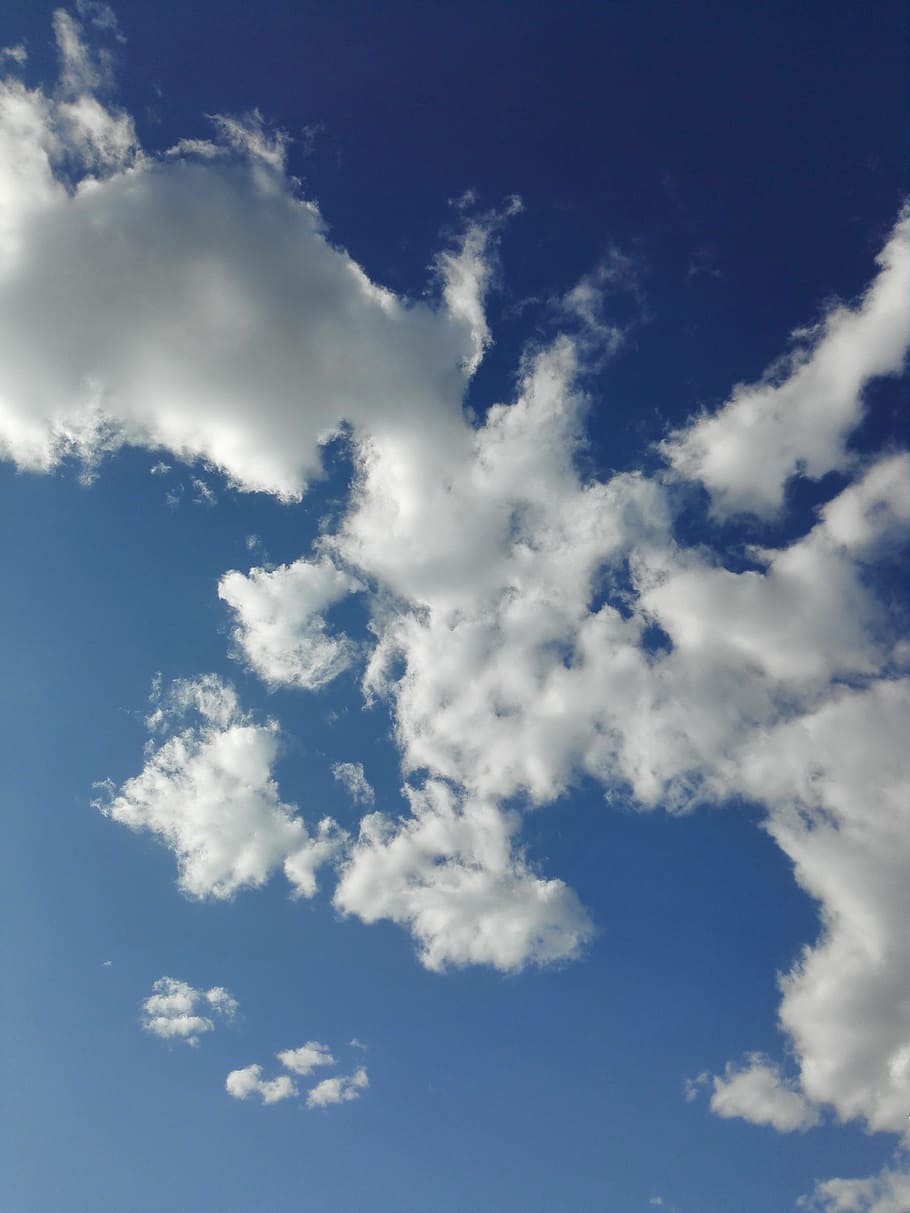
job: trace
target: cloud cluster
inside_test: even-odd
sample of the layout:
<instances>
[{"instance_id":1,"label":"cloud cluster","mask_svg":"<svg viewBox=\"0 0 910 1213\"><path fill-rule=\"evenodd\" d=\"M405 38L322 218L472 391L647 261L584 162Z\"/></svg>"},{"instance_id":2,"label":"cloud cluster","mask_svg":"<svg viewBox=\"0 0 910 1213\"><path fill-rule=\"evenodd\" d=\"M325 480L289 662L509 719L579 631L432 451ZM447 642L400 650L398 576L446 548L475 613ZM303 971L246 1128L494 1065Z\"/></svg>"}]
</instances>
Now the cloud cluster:
<instances>
[{"instance_id":1,"label":"cloud cluster","mask_svg":"<svg viewBox=\"0 0 910 1213\"><path fill-rule=\"evenodd\" d=\"M298 895L309 897L316 892L316 870L335 855L342 836L330 818L323 818L312 836L292 807L283 803L271 773L279 748L278 726L273 720L257 723L240 709L234 689L212 674L177 682L159 703L147 721L153 734L165 734L157 748L151 740L143 770L117 789L107 784L104 796L93 803L103 814L135 830L147 830L158 836L177 857L180 890L193 897L231 898L240 888L262 885L280 867Z\"/></svg>"},{"instance_id":2,"label":"cloud cluster","mask_svg":"<svg viewBox=\"0 0 910 1213\"><path fill-rule=\"evenodd\" d=\"M141 1024L145 1030L165 1040L181 1040L191 1046L198 1045L200 1036L215 1029L214 1015L230 1021L238 1010L238 1002L222 987L214 987L206 991L195 988L185 982L166 976L154 981L152 994L142 1003Z\"/></svg>"},{"instance_id":3,"label":"cloud cluster","mask_svg":"<svg viewBox=\"0 0 910 1213\"><path fill-rule=\"evenodd\" d=\"M275 1056L288 1072L269 1079L262 1079L263 1069L261 1065L255 1064L230 1072L225 1083L225 1089L233 1098L244 1100L253 1095L258 1096L263 1104L270 1104L298 1096L299 1089L291 1074L304 1078L319 1068L336 1065L336 1061L327 1046L315 1041L310 1041L298 1048L280 1051ZM349 1075L337 1075L324 1079L312 1087L307 1094L306 1106L311 1109L349 1102L358 1098L369 1085L366 1068L360 1065Z\"/></svg>"},{"instance_id":4,"label":"cloud cluster","mask_svg":"<svg viewBox=\"0 0 910 1213\"><path fill-rule=\"evenodd\" d=\"M381 288L327 238L319 213L284 174L284 143L255 116L217 121L214 141L179 145L160 158L139 150L130 118L98 99L109 73L65 14L56 21L62 77L52 94L7 79L0 89L0 303L14 301L0 335L0 451L23 468L48 469L72 455L89 467L125 441L220 470L232 485L293 501L319 471L322 446L343 434L356 468L342 517L294 564L225 573L218 591L233 616L236 653L269 685L315 690L359 662L366 699L384 698L393 712L409 813L369 812L350 841L327 818L312 837L272 781L278 726L245 715L230 688L212 677L179 684L152 720L156 728L195 715L149 752L143 771L100 804L109 817L158 834L176 854L185 892L225 897L283 868L297 891L313 894L317 867L332 858L341 866L333 903L341 912L405 925L428 968L483 962L508 971L578 956L594 928L564 882L540 874L520 847L521 808L553 802L585 776L644 810L690 811L702 802L755 801L800 884L817 902L823 930L782 981L781 1019L798 1075L786 1081L772 1060L751 1055L714 1080L713 1110L788 1129L809 1127L824 1111L900 1133L910 1104L910 894L905 876L910 858L910 650L905 603L890 589L905 564L910 495L906 454L889 448L861 458L849 447L870 382L903 371L908 333L908 214L899 215L861 300L830 306L758 383L738 386L717 413L695 417L662 443L663 469L597 477L583 470L588 372L622 344L604 312L605 273L587 277L564 299L564 331L525 352L513 402L492 404L478 420L462 413L465 386L491 338L484 311L499 215L470 222L457 246L439 256L437 297L417 304ZM807 530L787 513L787 490L795 476L819 481L832 470L842 478ZM328 614L350 593L361 595L370 629L354 639L333 628ZM696 544L684 542L677 511L701 493L712 505ZM266 1098L255 1066L234 1084Z\"/></svg>"}]
</instances>

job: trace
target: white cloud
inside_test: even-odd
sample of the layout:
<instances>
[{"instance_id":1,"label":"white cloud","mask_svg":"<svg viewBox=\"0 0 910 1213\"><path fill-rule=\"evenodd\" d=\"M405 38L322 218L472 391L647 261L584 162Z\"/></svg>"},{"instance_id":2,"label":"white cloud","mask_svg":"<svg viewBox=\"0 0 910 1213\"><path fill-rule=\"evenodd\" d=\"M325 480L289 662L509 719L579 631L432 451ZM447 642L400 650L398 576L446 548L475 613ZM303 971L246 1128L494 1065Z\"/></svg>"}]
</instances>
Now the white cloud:
<instances>
[{"instance_id":1,"label":"white cloud","mask_svg":"<svg viewBox=\"0 0 910 1213\"><path fill-rule=\"evenodd\" d=\"M899 1165L899 1169L885 1166L878 1175L865 1178L848 1179L834 1178L818 1183L811 1197L804 1197L799 1200L799 1207L814 1213L905 1213L910 1207L910 1171Z\"/></svg>"},{"instance_id":2,"label":"white cloud","mask_svg":"<svg viewBox=\"0 0 910 1213\"><path fill-rule=\"evenodd\" d=\"M591 924L573 892L559 880L546 880L537 876L514 850L511 837L519 822L491 805L474 802L459 803L448 786L431 780L420 790L406 788L413 816L394 823L378 812L365 817L340 879L334 901L337 908L371 923L385 917L407 926L415 937L423 964L434 970L474 963L489 964L504 971L515 970L530 962L540 964L577 957L593 934Z\"/></svg>"},{"instance_id":3,"label":"white cloud","mask_svg":"<svg viewBox=\"0 0 910 1213\"><path fill-rule=\"evenodd\" d=\"M789 357L771 368L761 383L738 386L720 412L703 417L675 434L662 446L666 456L681 475L701 481L710 492L714 509L720 516L743 510L769 516L781 506L785 484L797 472L818 479L831 469L844 469L849 463L845 440L861 419L864 387L875 377L900 373L904 366L910 325L908 223L905 209L877 258L879 273L856 308L839 305L830 309L817 325L796 335L798 341Z\"/></svg>"},{"instance_id":4,"label":"white cloud","mask_svg":"<svg viewBox=\"0 0 910 1213\"><path fill-rule=\"evenodd\" d=\"M243 1100L254 1094L259 1096L264 1104L272 1103L299 1095L297 1085L289 1075L281 1075L264 1081L262 1065L254 1064L231 1072L227 1077L225 1085L229 1094L238 1099ZM348 1102L358 1098L369 1085L366 1068L358 1067L352 1074L332 1076L321 1081L308 1092L306 1102L309 1108L321 1107ZM335 1059L326 1045L316 1041L309 1041L297 1048L280 1051L275 1055L283 1067L299 1077L306 1077L319 1068L336 1065Z\"/></svg>"},{"instance_id":5,"label":"white cloud","mask_svg":"<svg viewBox=\"0 0 910 1213\"><path fill-rule=\"evenodd\" d=\"M195 988L185 982L163 976L154 982L152 994L143 1002L141 1022L144 1029L163 1039L179 1039L192 1046L197 1045L201 1036L215 1029L213 1015L232 1020L238 1008L238 1002L222 987L214 987L207 991Z\"/></svg>"},{"instance_id":6,"label":"white cloud","mask_svg":"<svg viewBox=\"0 0 910 1213\"><path fill-rule=\"evenodd\" d=\"M305 1076L318 1067L330 1066L335 1064L335 1060L327 1046L315 1041L309 1041L300 1047L279 1052L276 1056L283 1066L299 1076Z\"/></svg>"},{"instance_id":7,"label":"white cloud","mask_svg":"<svg viewBox=\"0 0 910 1213\"><path fill-rule=\"evenodd\" d=\"M794 865L795 878L820 905L823 928L819 941L808 947L782 983L781 1024L791 1040L800 1069L802 1091L813 1102L832 1105L841 1120L863 1118L872 1130L905 1131L910 1097L910 945L905 927L910 915L910 761L905 741L910 732L910 678L878 680L866 689L839 689L819 709L753 738L742 756L740 788L771 806L766 828Z\"/></svg>"},{"instance_id":8,"label":"white cloud","mask_svg":"<svg viewBox=\"0 0 910 1213\"><path fill-rule=\"evenodd\" d=\"M350 1076L338 1076L325 1079L309 1091L306 1102L309 1108L325 1107L358 1099L362 1091L369 1086L368 1075L365 1067L359 1067Z\"/></svg>"},{"instance_id":9,"label":"white cloud","mask_svg":"<svg viewBox=\"0 0 910 1213\"><path fill-rule=\"evenodd\" d=\"M774 1064L758 1053L748 1056L745 1066L738 1068L729 1064L723 1077L714 1077L711 1110L720 1117L740 1117L756 1124L767 1124L782 1132L803 1131L818 1124L820 1119L818 1111L799 1091L795 1083L786 1080Z\"/></svg>"},{"instance_id":10,"label":"white cloud","mask_svg":"<svg viewBox=\"0 0 910 1213\"><path fill-rule=\"evenodd\" d=\"M730 1071L713 1094L724 1108L783 1125L818 1107L893 1133L902 1129L910 1096L910 956L908 949L910 650L902 604L875 591L882 564L904 555L907 512L906 458L888 451L865 467L846 448L870 380L902 369L907 341L907 216L902 214L880 255L877 275L856 307L835 307L761 383L737 388L720 411L682 428L663 445L670 471L595 478L578 469L588 404L583 376L614 338L602 309L604 277L588 276L564 298L585 333L559 336L523 358L515 401L492 405L475 427L461 413L467 379L491 338L483 306L498 215L474 224L438 262L442 300L411 303L378 286L328 238L318 212L283 175L284 142L256 118L219 120L214 143L178 145L162 160L140 152L127 117L97 100L110 66L88 49L74 21L58 21L63 80L51 94L4 81L0 94L0 451L23 467L47 470L71 455L89 464L126 441L220 470L234 485L293 501L318 472L324 443L343 434L356 465L343 518L303 559L276 569L226 573L219 590L236 617L236 649L267 684L317 688L363 655L365 692L392 707L411 815L367 814L345 859L333 901L341 912L406 926L429 968L484 962L505 971L580 955L593 928L570 888L536 871L521 849L519 805L551 803L585 775L644 809L680 811L742 797L764 805L767 828L818 905L823 931L783 981L780 1020L800 1080L788 1086L770 1061ZM273 784L278 726L254 721L217 679L182 683L152 721L173 731L148 752L145 769L101 806L111 817L161 836L176 854L186 892L224 897L283 868L300 893L313 893L317 866L339 853L340 836L328 820L313 838ZM852 479L805 535L732 553L705 542L688 548L673 535L679 477L700 481L718 514L774 515L794 474L817 479L836 467ZM363 646L329 628L328 611L356 591L371 617ZM195 712L196 723L173 728L174 711Z\"/></svg>"},{"instance_id":11,"label":"white cloud","mask_svg":"<svg viewBox=\"0 0 910 1213\"><path fill-rule=\"evenodd\" d=\"M28 57L27 48L22 43L0 48L0 64L7 60L21 67L26 64Z\"/></svg>"},{"instance_id":12,"label":"white cloud","mask_svg":"<svg viewBox=\"0 0 910 1213\"><path fill-rule=\"evenodd\" d=\"M888 540L903 543L906 539L906 525L910 517L910 460L905 452L883 457L868 468L863 476L826 504L822 511L824 524L831 541L850 551L861 550Z\"/></svg>"},{"instance_id":13,"label":"white cloud","mask_svg":"<svg viewBox=\"0 0 910 1213\"><path fill-rule=\"evenodd\" d=\"M288 685L314 690L328 683L351 664L357 649L345 635L332 633L326 623L325 612L335 604L363 587L355 578L340 570L327 557L315 562L302 560L270 570L254 567L247 576L232 570L222 577L218 589L219 595L235 612L239 622L232 635L239 651L254 671L271 686Z\"/></svg>"},{"instance_id":14,"label":"white cloud","mask_svg":"<svg viewBox=\"0 0 910 1213\"><path fill-rule=\"evenodd\" d=\"M227 898L243 887L261 885L281 866L299 894L310 897L316 890L315 873L336 852L340 837L334 823L326 817L312 837L291 806L282 803L270 772L278 753L278 730L274 720L259 725L240 709L234 690L213 675L178 682L149 719L150 728L166 732L190 713L198 719L149 749L143 771L116 790L109 786L106 797L94 803L105 815L136 830L149 830L159 836L177 856L180 888L190 896Z\"/></svg>"},{"instance_id":15,"label":"white cloud","mask_svg":"<svg viewBox=\"0 0 910 1213\"><path fill-rule=\"evenodd\" d=\"M229 1072L225 1082L225 1089L234 1099L245 1100L251 1095L258 1095L263 1104L272 1104L296 1096L298 1092L293 1080L287 1075L280 1075L272 1079L264 1080L262 1076L262 1066L254 1064L244 1068Z\"/></svg>"},{"instance_id":16,"label":"white cloud","mask_svg":"<svg viewBox=\"0 0 910 1213\"><path fill-rule=\"evenodd\" d=\"M217 502L217 497L210 485L198 477L193 477L192 482L194 492L193 503L206 506L214 506Z\"/></svg>"},{"instance_id":17,"label":"white cloud","mask_svg":"<svg viewBox=\"0 0 910 1213\"><path fill-rule=\"evenodd\" d=\"M354 803L360 805L372 805L375 800L374 790L366 778L362 763L337 763L332 766L332 775L347 791Z\"/></svg>"},{"instance_id":18,"label":"white cloud","mask_svg":"<svg viewBox=\"0 0 910 1213\"><path fill-rule=\"evenodd\" d=\"M316 206L300 198L283 171L284 139L268 133L259 118L217 117L215 144L181 144L162 160L141 153L130 117L98 99L98 91L109 83L109 62L87 43L77 21L61 11L56 20L62 74L57 92L30 91L9 79L0 88L0 307L9 314L0 336L0 452L23 468L47 470L69 456L91 463L125 442L160 450L187 461L202 459L242 489L268 491L287 501L298 497L320 466L322 445L347 422L357 436L379 419L390 434L431 424L445 442L465 443L460 404L467 375L485 341L480 303L486 285L483 224L475 224L442 263L443 299L436 305L406 301L374 285L347 253L329 243Z\"/></svg>"}]
</instances>

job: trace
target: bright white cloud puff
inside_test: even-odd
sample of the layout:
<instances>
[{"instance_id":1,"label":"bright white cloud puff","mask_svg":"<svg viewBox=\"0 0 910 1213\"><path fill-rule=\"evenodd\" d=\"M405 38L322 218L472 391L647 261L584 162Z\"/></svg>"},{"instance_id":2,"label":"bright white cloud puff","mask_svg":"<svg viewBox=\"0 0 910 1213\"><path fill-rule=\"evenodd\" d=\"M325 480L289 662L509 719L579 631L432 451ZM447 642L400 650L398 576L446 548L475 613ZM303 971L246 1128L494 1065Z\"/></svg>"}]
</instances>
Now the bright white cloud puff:
<instances>
[{"instance_id":1,"label":"bright white cloud puff","mask_svg":"<svg viewBox=\"0 0 910 1213\"><path fill-rule=\"evenodd\" d=\"M300 1076L306 1076L316 1068L335 1065L335 1060L327 1046L315 1041L309 1041L300 1047L280 1052L276 1055L278 1059L285 1068Z\"/></svg>"},{"instance_id":2,"label":"bright white cloud puff","mask_svg":"<svg viewBox=\"0 0 910 1213\"><path fill-rule=\"evenodd\" d=\"M214 1030L216 1018L233 1020L239 1005L224 987L214 987L208 990L197 989L185 982L169 977L162 977L154 982L152 994L142 1003L141 1025L145 1030L165 1040L179 1040L196 1047L201 1036Z\"/></svg>"},{"instance_id":3,"label":"bright white cloud puff","mask_svg":"<svg viewBox=\"0 0 910 1213\"><path fill-rule=\"evenodd\" d=\"M297 1096L297 1089L292 1079L287 1075L280 1075L272 1079L264 1080L262 1076L262 1067L256 1063L231 1072L226 1077L225 1088L232 1097L242 1101L253 1095L258 1096L263 1104L273 1104Z\"/></svg>"},{"instance_id":4,"label":"bright white cloud puff","mask_svg":"<svg viewBox=\"0 0 910 1213\"><path fill-rule=\"evenodd\" d=\"M352 1101L358 1099L362 1091L370 1085L365 1067L358 1067L352 1074L324 1079L308 1093L306 1102L309 1108L320 1108Z\"/></svg>"},{"instance_id":5,"label":"bright white cloud puff","mask_svg":"<svg viewBox=\"0 0 910 1213\"><path fill-rule=\"evenodd\" d=\"M786 1080L775 1065L760 1055L752 1054L741 1069L728 1064L724 1077L714 1077L711 1110L719 1116L744 1118L758 1124L768 1124L782 1132L808 1129L819 1123L820 1118L817 1110L793 1084Z\"/></svg>"},{"instance_id":6,"label":"bright white cloud puff","mask_svg":"<svg viewBox=\"0 0 910 1213\"><path fill-rule=\"evenodd\" d=\"M277 868L282 868L298 895L310 897L316 892L316 870L336 853L341 837L332 819L323 819L312 837L291 806L283 804L270 772L278 754L278 728L274 721L258 724L240 710L235 691L212 674L176 683L162 700L155 688L156 709L147 720L151 731L165 734L189 716L197 720L166 737L156 749L152 742L143 771L117 790L111 785L94 805L105 815L136 830L150 830L177 855L180 888L189 896L228 899L241 888L263 884Z\"/></svg>"}]
</instances>

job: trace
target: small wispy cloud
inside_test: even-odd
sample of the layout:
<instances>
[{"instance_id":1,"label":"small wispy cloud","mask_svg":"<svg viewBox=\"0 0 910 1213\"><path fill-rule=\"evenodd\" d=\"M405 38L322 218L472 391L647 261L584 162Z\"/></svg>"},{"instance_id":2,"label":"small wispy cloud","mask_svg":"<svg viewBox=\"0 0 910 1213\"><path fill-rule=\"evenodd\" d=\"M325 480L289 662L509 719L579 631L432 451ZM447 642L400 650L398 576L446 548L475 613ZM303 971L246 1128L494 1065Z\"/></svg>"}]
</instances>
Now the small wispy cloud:
<instances>
[{"instance_id":1,"label":"small wispy cloud","mask_svg":"<svg viewBox=\"0 0 910 1213\"><path fill-rule=\"evenodd\" d=\"M373 788L365 777L363 765L358 763L337 763L332 766L332 772L334 779L344 787L355 804L362 805L372 805L375 801L375 793Z\"/></svg>"}]
</instances>

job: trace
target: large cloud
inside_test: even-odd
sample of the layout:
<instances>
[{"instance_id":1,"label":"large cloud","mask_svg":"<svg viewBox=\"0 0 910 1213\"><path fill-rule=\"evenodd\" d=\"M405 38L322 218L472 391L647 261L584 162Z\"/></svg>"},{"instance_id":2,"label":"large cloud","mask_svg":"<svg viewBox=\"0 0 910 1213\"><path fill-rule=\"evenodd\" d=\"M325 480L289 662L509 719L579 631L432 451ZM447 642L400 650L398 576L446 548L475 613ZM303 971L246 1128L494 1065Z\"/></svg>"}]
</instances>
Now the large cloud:
<instances>
[{"instance_id":1,"label":"large cloud","mask_svg":"<svg viewBox=\"0 0 910 1213\"><path fill-rule=\"evenodd\" d=\"M238 486L295 498L319 467L321 445L344 421L358 428L380 415L390 431L406 432L417 422L429 422L451 442L462 441L461 398L466 374L481 349L484 229L476 226L439 266L445 290L439 308L400 299L374 285L346 253L329 242L316 207L296 195L283 171L281 140L269 139L258 119L220 121L217 143L185 144L163 159L141 153L130 119L97 98L101 73L74 20L60 12L55 22L62 67L59 88L51 96L8 78L0 86L0 302L5 318L0 335L0 451L26 469L48 469L71 453L88 460L124 442L166 448L181 458L208 460Z\"/></svg>"}]
</instances>

